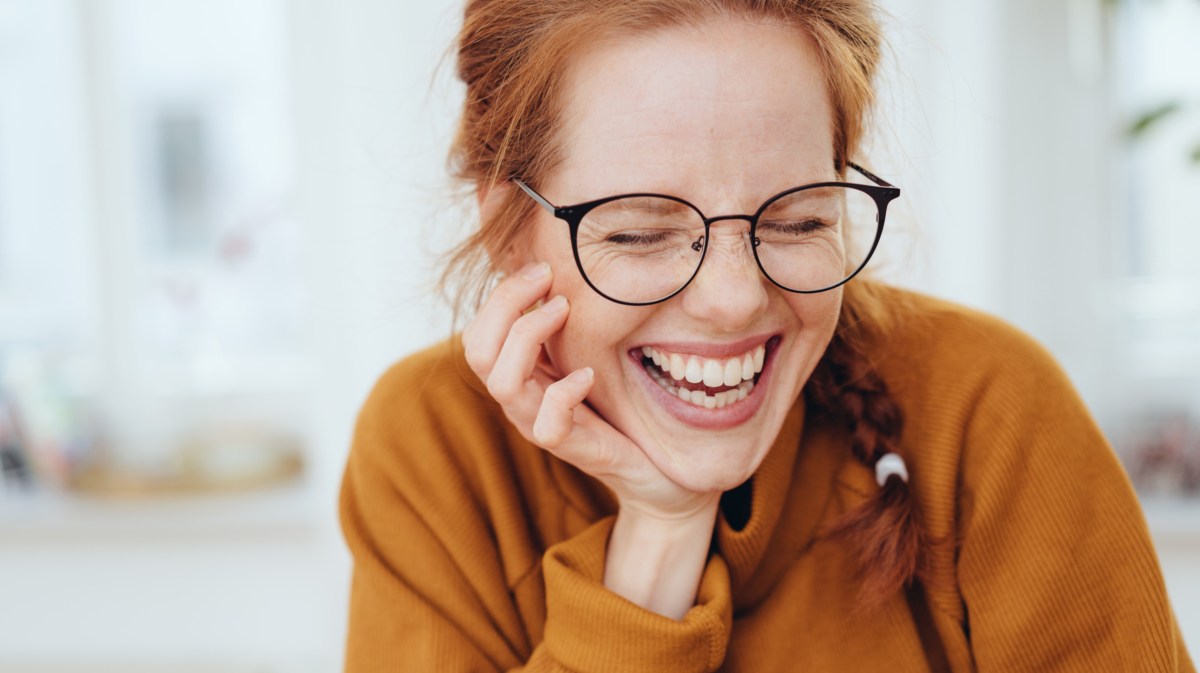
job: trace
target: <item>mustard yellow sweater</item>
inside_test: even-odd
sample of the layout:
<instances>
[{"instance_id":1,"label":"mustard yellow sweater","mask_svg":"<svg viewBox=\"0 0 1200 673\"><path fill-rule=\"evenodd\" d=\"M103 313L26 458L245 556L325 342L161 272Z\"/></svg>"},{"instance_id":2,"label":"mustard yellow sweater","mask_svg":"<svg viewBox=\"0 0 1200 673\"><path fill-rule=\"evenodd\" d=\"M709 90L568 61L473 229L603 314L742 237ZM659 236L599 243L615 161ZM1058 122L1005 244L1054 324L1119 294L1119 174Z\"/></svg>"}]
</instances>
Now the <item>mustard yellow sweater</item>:
<instances>
[{"instance_id":1,"label":"mustard yellow sweater","mask_svg":"<svg viewBox=\"0 0 1200 673\"><path fill-rule=\"evenodd\" d=\"M753 481L749 521L737 531L720 515L695 607L680 622L649 612L607 590L602 583L606 542L615 516L614 500L601 484L522 439L466 366L457 338L409 357L384 374L361 412L342 487L341 521L354 561L346 671L573 671L577 672L842 671L1123 671L1195 672L1177 627L1143 516L1126 475L1064 374L1045 351L1024 335L994 318L941 301L916 296L915 306L871 352L907 417L902 444L916 497L931 533L959 541L934 553L932 578L870 614L856 613L852 558L847 543L813 539L820 524L860 502L876 489L873 472L850 456L847 431L806 410L802 395Z\"/></svg>"}]
</instances>

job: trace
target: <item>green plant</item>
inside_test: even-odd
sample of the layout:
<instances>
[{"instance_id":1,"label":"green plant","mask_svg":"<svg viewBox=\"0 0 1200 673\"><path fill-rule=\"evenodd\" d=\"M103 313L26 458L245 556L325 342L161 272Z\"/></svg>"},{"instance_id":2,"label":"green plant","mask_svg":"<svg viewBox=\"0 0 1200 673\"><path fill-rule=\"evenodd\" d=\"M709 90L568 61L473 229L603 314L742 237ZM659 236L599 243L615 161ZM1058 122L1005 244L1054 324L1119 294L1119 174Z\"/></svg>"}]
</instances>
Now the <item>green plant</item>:
<instances>
[{"instance_id":1,"label":"green plant","mask_svg":"<svg viewBox=\"0 0 1200 673\"><path fill-rule=\"evenodd\" d=\"M1200 110L1193 104L1186 103L1180 99L1166 101L1142 111L1124 128L1124 136L1131 141L1138 141L1169 120L1185 116L1199 114ZM1189 157L1192 163L1200 165L1200 138L1197 138L1188 152ZM1161 0L1103 0L1107 8L1111 11L1123 3L1144 2L1161 2ZM1200 34L1200 26L1196 31Z\"/></svg>"}]
</instances>

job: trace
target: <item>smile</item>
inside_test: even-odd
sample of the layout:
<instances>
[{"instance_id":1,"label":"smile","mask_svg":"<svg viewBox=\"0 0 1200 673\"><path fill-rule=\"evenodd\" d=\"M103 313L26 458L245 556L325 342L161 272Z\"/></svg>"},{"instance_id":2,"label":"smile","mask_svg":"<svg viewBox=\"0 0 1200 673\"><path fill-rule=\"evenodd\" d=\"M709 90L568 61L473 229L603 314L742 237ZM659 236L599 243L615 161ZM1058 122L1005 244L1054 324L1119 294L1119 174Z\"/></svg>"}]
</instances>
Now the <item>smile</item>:
<instances>
[{"instance_id":1,"label":"smile","mask_svg":"<svg viewBox=\"0 0 1200 673\"><path fill-rule=\"evenodd\" d=\"M744 399L751 393L764 366L766 355L766 342L741 354L724 358L710 358L696 355L672 352L649 346L641 347L641 363L650 377L666 392L689 404L706 409L720 409Z\"/></svg>"}]
</instances>

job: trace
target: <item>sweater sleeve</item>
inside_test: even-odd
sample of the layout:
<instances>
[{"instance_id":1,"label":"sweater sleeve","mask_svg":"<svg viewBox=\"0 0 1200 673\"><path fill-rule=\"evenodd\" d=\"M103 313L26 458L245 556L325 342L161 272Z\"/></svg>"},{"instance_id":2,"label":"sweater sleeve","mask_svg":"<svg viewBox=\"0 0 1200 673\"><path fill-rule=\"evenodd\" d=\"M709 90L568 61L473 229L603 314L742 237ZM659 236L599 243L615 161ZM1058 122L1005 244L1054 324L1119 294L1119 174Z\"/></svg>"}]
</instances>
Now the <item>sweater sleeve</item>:
<instances>
[{"instance_id":1,"label":"sweater sleeve","mask_svg":"<svg viewBox=\"0 0 1200 673\"><path fill-rule=\"evenodd\" d=\"M979 671L1129 671L1194 673L1169 604L1160 568L1138 501L1123 468L1059 366L1041 347L1022 335L1011 334L994 342L994 356L977 383L964 443L961 481L958 572L961 593L966 607L968 632Z\"/></svg>"},{"instance_id":2,"label":"sweater sleeve","mask_svg":"<svg viewBox=\"0 0 1200 673\"><path fill-rule=\"evenodd\" d=\"M602 580L606 547L614 516L602 519L541 553L527 520L530 504L521 502L512 474L496 474L495 464L481 457L479 445L491 442L490 452L508 450L471 418L480 406L467 398L447 399L428 375L402 366L384 377L361 412L343 481L340 503L341 524L353 561L345 671L353 673L375 671L502 672L572 672L653 670L668 673L709 673L723 661L732 619L728 572L720 556L713 555L703 573L697 603L680 622L649 612L605 589ZM544 576L544 607L517 604L526 582L540 582ZM462 441L473 444L470 452L460 450Z\"/></svg>"},{"instance_id":3,"label":"sweater sleeve","mask_svg":"<svg viewBox=\"0 0 1200 673\"><path fill-rule=\"evenodd\" d=\"M716 554L711 557L702 576L695 606L679 621L646 610L607 589L602 582L607 541L615 517L608 517L595 524L579 536L550 549L545 560L547 619L544 653L572 671L614 671L713 672L723 663L732 625L732 606L728 571L722 558ZM543 670L563 670L553 666Z\"/></svg>"}]
</instances>

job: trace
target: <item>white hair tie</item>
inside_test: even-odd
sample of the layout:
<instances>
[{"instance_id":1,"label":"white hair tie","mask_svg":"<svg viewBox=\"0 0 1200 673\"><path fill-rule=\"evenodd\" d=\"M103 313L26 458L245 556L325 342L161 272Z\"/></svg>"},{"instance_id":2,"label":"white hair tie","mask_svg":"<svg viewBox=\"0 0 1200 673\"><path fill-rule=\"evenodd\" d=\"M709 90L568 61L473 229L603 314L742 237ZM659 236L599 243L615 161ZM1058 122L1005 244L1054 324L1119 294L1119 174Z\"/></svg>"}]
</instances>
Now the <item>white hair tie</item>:
<instances>
[{"instance_id":1,"label":"white hair tie","mask_svg":"<svg viewBox=\"0 0 1200 673\"><path fill-rule=\"evenodd\" d=\"M899 476L903 482L907 482L908 478L908 474L905 462L902 457L895 453L889 452L880 458L875 465L877 482L881 488L884 486L889 476L894 474Z\"/></svg>"}]
</instances>

